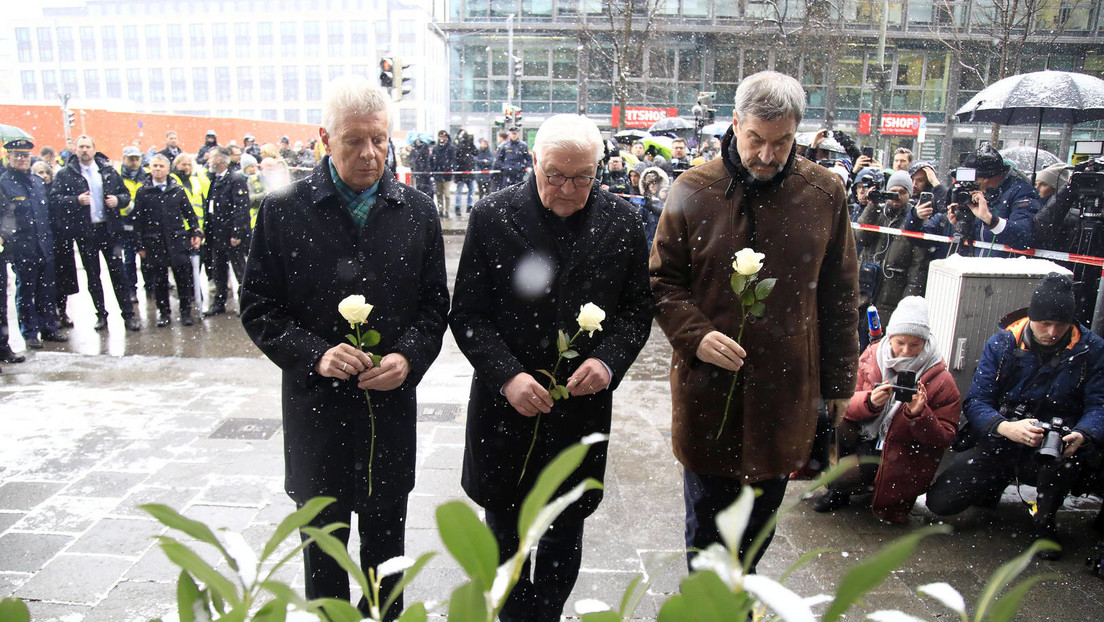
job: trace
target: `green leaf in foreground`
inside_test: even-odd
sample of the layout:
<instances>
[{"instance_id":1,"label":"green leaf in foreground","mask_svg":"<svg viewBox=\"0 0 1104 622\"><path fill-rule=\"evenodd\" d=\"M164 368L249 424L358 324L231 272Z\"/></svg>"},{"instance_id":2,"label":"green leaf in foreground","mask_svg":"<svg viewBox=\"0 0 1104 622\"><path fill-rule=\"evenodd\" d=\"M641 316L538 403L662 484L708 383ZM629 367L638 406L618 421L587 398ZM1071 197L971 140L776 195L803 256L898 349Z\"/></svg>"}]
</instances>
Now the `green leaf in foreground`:
<instances>
[{"instance_id":1,"label":"green leaf in foreground","mask_svg":"<svg viewBox=\"0 0 1104 622\"><path fill-rule=\"evenodd\" d=\"M261 559L266 560L289 535L310 523L322 509L336 501L334 497L316 497L311 499L299 509L286 516L277 527L273 534L265 546Z\"/></svg>"},{"instance_id":2,"label":"green leaf in foreground","mask_svg":"<svg viewBox=\"0 0 1104 622\"><path fill-rule=\"evenodd\" d=\"M477 579L484 585L489 586L493 583L499 559L499 549L496 541L490 531L466 503L455 501L439 506L436 513L438 529L442 540L448 550L470 577Z\"/></svg>"}]
</instances>

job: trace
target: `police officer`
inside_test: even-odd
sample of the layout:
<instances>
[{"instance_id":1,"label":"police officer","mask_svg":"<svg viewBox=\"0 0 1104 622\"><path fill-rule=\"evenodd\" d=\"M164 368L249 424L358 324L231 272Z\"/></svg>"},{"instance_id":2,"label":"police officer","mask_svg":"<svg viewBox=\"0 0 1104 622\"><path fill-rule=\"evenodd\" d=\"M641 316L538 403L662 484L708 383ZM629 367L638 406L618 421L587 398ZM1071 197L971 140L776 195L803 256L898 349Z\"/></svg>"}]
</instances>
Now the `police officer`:
<instances>
[{"instance_id":1,"label":"police officer","mask_svg":"<svg viewBox=\"0 0 1104 622\"><path fill-rule=\"evenodd\" d=\"M495 162L495 168L502 171L502 182L501 189L521 182L527 170L531 165L531 159L526 144L520 140L520 130L516 126L509 129L507 141L500 146Z\"/></svg>"},{"instance_id":2,"label":"police officer","mask_svg":"<svg viewBox=\"0 0 1104 622\"><path fill-rule=\"evenodd\" d=\"M957 514L974 505L998 503L1004 488L1015 480L1036 485L1037 494L1033 536L1057 542L1056 515L1065 497L1096 458L1098 444L1104 440L1104 339L1076 323L1073 283L1067 276L1052 274L1044 278L1033 293L1026 316L1015 320L988 340L962 408L977 446L953 455L948 469L935 480L927 494L927 508L939 515ZM1040 551L1043 559L1057 559L1061 551Z\"/></svg>"},{"instance_id":3,"label":"police officer","mask_svg":"<svg viewBox=\"0 0 1104 622\"><path fill-rule=\"evenodd\" d=\"M58 321L55 304L53 243L45 185L40 178L30 173L30 152L34 145L28 139L17 139L4 144L11 159L11 167L0 176L0 189L8 199L0 209L0 237L17 275L16 296L21 331L28 348L41 349L44 341L64 342L68 339L58 332ZM2 328L4 349L8 351L6 317ZM6 294L6 275L5 274L2 285ZM5 361L15 362L13 357L4 357Z\"/></svg>"}]
</instances>

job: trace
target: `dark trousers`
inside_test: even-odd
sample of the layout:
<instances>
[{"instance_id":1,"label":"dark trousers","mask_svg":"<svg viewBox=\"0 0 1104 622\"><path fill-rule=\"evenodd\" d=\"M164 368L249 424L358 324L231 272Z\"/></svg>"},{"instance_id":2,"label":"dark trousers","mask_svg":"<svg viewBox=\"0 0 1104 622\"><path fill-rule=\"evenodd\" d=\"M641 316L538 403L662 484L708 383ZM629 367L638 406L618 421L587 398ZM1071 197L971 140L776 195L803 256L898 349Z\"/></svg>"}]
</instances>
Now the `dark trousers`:
<instances>
[{"instance_id":1,"label":"dark trousers","mask_svg":"<svg viewBox=\"0 0 1104 622\"><path fill-rule=\"evenodd\" d=\"M52 259L36 258L16 261L14 265L16 276L16 299L21 333L25 339L56 333L58 329L58 319L55 306L54 273L54 263Z\"/></svg>"},{"instance_id":2,"label":"dark trousers","mask_svg":"<svg viewBox=\"0 0 1104 622\"><path fill-rule=\"evenodd\" d=\"M558 622L578 576L582 558L583 520L565 521L560 517L538 542L535 558L536 565L535 572L531 572L532 558L525 563L521 571L519 580L506 602L499 616L500 622ZM486 523L496 538L500 553L500 564L506 561L519 549L517 526L519 515L517 510L502 512L486 509Z\"/></svg>"},{"instance_id":3,"label":"dark trousers","mask_svg":"<svg viewBox=\"0 0 1104 622\"><path fill-rule=\"evenodd\" d=\"M371 508L358 513L358 530L360 541L359 559L360 567L366 576L368 568L375 568L383 562L404 554L407 495L398 499L380 500ZM308 599L325 598L335 598L348 601L350 597L350 579L348 574L339 564L313 543L304 550L305 594ZM309 525L319 528L338 522L349 524L352 512L351 507L339 500L327 506ZM382 606L402 575L392 575L381 582L380 597ZM403 601L401 594L383 619L387 622L392 622L402 613ZM333 535L347 546L349 538L349 528L334 531ZM363 596L357 606L363 616L369 616L368 602ZM308 539L304 533L302 540Z\"/></svg>"},{"instance_id":4,"label":"dark trousers","mask_svg":"<svg viewBox=\"0 0 1104 622\"><path fill-rule=\"evenodd\" d=\"M859 458L880 458L882 452L876 448L878 442L873 439L865 439L860 436L861 429L859 425L849 420L843 420L835 429L835 437L838 460L842 461L846 458L852 456ZM828 486L829 490L849 494L860 494L872 492L874 482L877 476L879 464L863 463L850 468L842 474Z\"/></svg>"},{"instance_id":5,"label":"dark trousers","mask_svg":"<svg viewBox=\"0 0 1104 622\"><path fill-rule=\"evenodd\" d=\"M688 563L698 552L711 544L723 542L716 524L716 515L734 503L738 497L743 486L740 480L726 477L699 474L684 468L684 498L686 511L685 536ZM739 556L742 561L752 543L774 514L782 503L788 481L788 476L752 483L754 489L761 490L762 494L755 498L752 512L740 546ZM750 568L753 572L772 540L774 533L773 527L754 558Z\"/></svg>"},{"instance_id":6,"label":"dark trousers","mask_svg":"<svg viewBox=\"0 0 1104 622\"><path fill-rule=\"evenodd\" d=\"M1056 514L1064 499L1081 475L1085 464L1093 462L1093 446L1085 444L1073 456L1050 464L1041 464L1035 459L1036 449L996 436L988 436L979 440L976 446L966 451L953 454L949 467L934 481L926 496L926 506L937 515L951 515L959 513L973 505L997 499L1004 489L1016 479L1023 483L1036 486L1038 511L1033 518L1038 526L1053 526Z\"/></svg>"},{"instance_id":7,"label":"dark trousers","mask_svg":"<svg viewBox=\"0 0 1104 622\"><path fill-rule=\"evenodd\" d=\"M0 259L0 353L5 353L10 351L9 338L7 303L8 276L8 262L4 259Z\"/></svg>"},{"instance_id":8,"label":"dark trousers","mask_svg":"<svg viewBox=\"0 0 1104 622\"><path fill-rule=\"evenodd\" d=\"M151 278L157 307L160 314L167 316L171 313L169 295L168 266L149 262L143 260L143 271L149 271L148 278ZM171 266L179 298L179 307L182 316L191 314L194 302L194 288L192 268L190 263Z\"/></svg>"},{"instance_id":9,"label":"dark trousers","mask_svg":"<svg viewBox=\"0 0 1104 622\"><path fill-rule=\"evenodd\" d=\"M214 244L210 246L205 264L208 275L216 287L212 306L226 306L230 269L232 268L239 285L243 282L246 261L247 241L243 240L237 247L231 246L228 241Z\"/></svg>"},{"instance_id":10,"label":"dark trousers","mask_svg":"<svg viewBox=\"0 0 1104 622\"><path fill-rule=\"evenodd\" d=\"M103 317L107 316L100 269L100 255L102 254L108 266L108 271L113 290L123 318L131 318L134 314L130 299L122 257L122 246L115 243L106 223L93 224L91 231L77 239L77 247L86 275L88 289L98 316Z\"/></svg>"}]
</instances>

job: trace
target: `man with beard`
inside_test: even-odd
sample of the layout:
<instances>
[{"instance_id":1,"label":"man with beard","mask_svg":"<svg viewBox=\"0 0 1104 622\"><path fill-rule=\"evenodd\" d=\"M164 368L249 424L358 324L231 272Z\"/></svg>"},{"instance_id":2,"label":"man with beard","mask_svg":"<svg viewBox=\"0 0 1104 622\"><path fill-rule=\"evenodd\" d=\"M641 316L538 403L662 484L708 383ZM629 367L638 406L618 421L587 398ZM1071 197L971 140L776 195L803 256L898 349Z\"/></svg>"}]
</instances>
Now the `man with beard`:
<instances>
[{"instance_id":1,"label":"man with beard","mask_svg":"<svg viewBox=\"0 0 1104 622\"><path fill-rule=\"evenodd\" d=\"M170 163L182 152L179 143L178 135L176 131L168 130L165 135L166 146L159 153L167 158Z\"/></svg>"},{"instance_id":2,"label":"man with beard","mask_svg":"<svg viewBox=\"0 0 1104 622\"><path fill-rule=\"evenodd\" d=\"M97 152L92 138L83 134L76 139L76 152L58 172L51 188L50 199L63 213L67 229L75 231L78 251L85 270L88 291L92 298L97 316L94 329L99 331L107 328L107 313L100 275L100 256L104 257L117 302L127 330L140 331L141 324L135 315L123 267L121 239L123 225L120 212L130 204L131 198L118 172L113 169L107 156Z\"/></svg>"},{"instance_id":3,"label":"man with beard","mask_svg":"<svg viewBox=\"0 0 1104 622\"><path fill-rule=\"evenodd\" d=\"M733 124L722 141L721 158L685 171L672 187L658 226L649 264L658 322L673 346L671 373L673 451L684 467L685 535L687 551L722 541L716 523L717 513L732 504L746 485L759 491L739 552L742 558L779 507L791 472L807 462L814 438L819 397L827 401L832 417L844 414L854 389L857 363L857 261L843 187L833 173L795 154L795 135L805 109L806 95L797 79L768 70L743 79L736 92ZM764 254L760 276L778 278L761 317L736 341L740 328L740 306L730 286L735 252L747 248ZM769 536L750 562L753 570L770 540ZM738 371L727 419L725 403Z\"/></svg>"},{"instance_id":4,"label":"man with beard","mask_svg":"<svg viewBox=\"0 0 1104 622\"><path fill-rule=\"evenodd\" d=\"M440 225L430 199L396 180L385 164L390 132L390 97L362 77L340 78L330 85L323 100L321 137L329 154L313 169L311 176L265 198L251 243L246 280L242 287L242 325L260 349L282 370L286 492L300 507L316 496L336 497L310 524L319 528L334 522L348 523L356 511L360 545L358 561L364 571L403 554L408 496L414 485L416 460L417 385L440 350L448 309L444 248ZM349 572L315 544L304 549L306 598L350 598ZM379 333L379 343L372 348L379 362L346 341L350 326L337 309L341 300L356 294L375 306L364 326ZM401 576L392 574L382 580L381 596L389 594ZM403 611L401 597L381 618L391 622ZM350 529L340 529L332 534L347 544ZM369 615L366 598L358 604L361 615Z\"/></svg>"}]
</instances>

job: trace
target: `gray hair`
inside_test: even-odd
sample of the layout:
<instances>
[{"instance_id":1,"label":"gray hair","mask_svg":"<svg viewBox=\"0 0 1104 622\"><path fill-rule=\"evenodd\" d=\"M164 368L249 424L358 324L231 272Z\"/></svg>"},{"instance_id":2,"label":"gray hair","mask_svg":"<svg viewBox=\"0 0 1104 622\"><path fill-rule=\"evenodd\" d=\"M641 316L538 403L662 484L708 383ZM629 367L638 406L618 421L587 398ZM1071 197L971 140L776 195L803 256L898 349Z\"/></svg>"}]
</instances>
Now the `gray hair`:
<instances>
[{"instance_id":1,"label":"gray hair","mask_svg":"<svg viewBox=\"0 0 1104 622\"><path fill-rule=\"evenodd\" d=\"M156 160L164 161L167 166L171 166L168 157L160 153L157 153L149 158L149 162L151 163Z\"/></svg>"},{"instance_id":2,"label":"gray hair","mask_svg":"<svg viewBox=\"0 0 1104 622\"><path fill-rule=\"evenodd\" d=\"M384 90L374 85L367 79L361 76L347 75L334 79L327 87L323 97L322 108L322 127L329 133L334 133L339 120L349 116L357 116L383 112L390 123L390 99Z\"/></svg>"},{"instance_id":3,"label":"gray hair","mask_svg":"<svg viewBox=\"0 0 1104 622\"><path fill-rule=\"evenodd\" d=\"M604 146L600 131L594 121L584 116L569 114L557 114L546 120L539 129L534 140L534 152L540 159L546 148L551 147L563 148L592 153L596 164L601 160L604 154Z\"/></svg>"},{"instance_id":4,"label":"gray hair","mask_svg":"<svg viewBox=\"0 0 1104 622\"><path fill-rule=\"evenodd\" d=\"M800 123L804 114L806 102L806 94L800 83L793 77L775 71L763 71L744 78L740 83L736 92L734 102L738 121L742 121L749 115L765 121L774 121L789 117Z\"/></svg>"},{"instance_id":5,"label":"gray hair","mask_svg":"<svg viewBox=\"0 0 1104 622\"><path fill-rule=\"evenodd\" d=\"M225 147L219 147L214 149L213 149L208 152L208 162L213 156L217 159L225 161L229 161L231 154L230 150Z\"/></svg>"}]
</instances>

